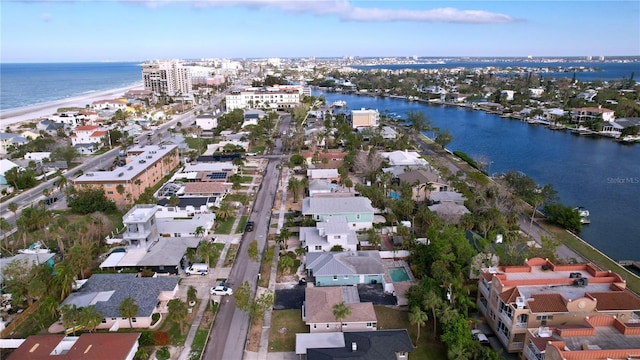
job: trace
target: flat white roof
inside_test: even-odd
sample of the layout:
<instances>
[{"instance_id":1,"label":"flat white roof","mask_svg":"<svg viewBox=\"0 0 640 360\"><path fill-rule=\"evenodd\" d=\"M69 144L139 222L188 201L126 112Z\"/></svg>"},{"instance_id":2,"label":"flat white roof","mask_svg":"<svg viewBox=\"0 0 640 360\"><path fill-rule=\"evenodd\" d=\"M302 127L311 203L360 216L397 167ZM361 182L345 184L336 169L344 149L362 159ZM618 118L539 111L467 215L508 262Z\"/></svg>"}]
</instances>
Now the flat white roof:
<instances>
[{"instance_id":1,"label":"flat white roof","mask_svg":"<svg viewBox=\"0 0 640 360\"><path fill-rule=\"evenodd\" d=\"M101 268L105 268L114 267L118 265L121 259L125 256L126 252L117 252L109 255L106 260L102 263L101 263L99 267Z\"/></svg>"},{"instance_id":2,"label":"flat white roof","mask_svg":"<svg viewBox=\"0 0 640 360\"><path fill-rule=\"evenodd\" d=\"M345 346L344 337L343 332L331 332L327 333L296 333L296 355L307 354L307 349L314 348L340 348Z\"/></svg>"},{"instance_id":3,"label":"flat white roof","mask_svg":"<svg viewBox=\"0 0 640 360\"><path fill-rule=\"evenodd\" d=\"M131 157L131 161L124 166L118 167L111 171L98 171L88 172L77 178L74 182L79 183L88 182L86 183L112 181L117 182L130 181L136 177L150 166L178 147L177 145L160 146L152 145L145 145L130 148L127 153L143 151L139 155Z\"/></svg>"}]
</instances>

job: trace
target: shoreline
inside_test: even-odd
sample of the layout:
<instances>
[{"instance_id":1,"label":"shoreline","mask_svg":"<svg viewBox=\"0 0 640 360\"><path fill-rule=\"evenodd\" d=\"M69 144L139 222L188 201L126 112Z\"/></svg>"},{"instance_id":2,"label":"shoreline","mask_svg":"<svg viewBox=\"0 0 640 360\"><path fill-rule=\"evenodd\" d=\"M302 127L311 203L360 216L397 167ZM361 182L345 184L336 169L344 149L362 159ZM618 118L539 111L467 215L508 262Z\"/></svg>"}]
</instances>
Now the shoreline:
<instances>
[{"instance_id":1,"label":"shoreline","mask_svg":"<svg viewBox=\"0 0 640 360\"><path fill-rule=\"evenodd\" d=\"M21 123L45 118L56 113L59 108L64 107L84 107L94 101L117 98L122 96L126 91L136 89L142 89L144 85L140 82L129 86L90 93L84 95L66 98L27 106L0 111L0 125L3 131L7 127Z\"/></svg>"}]
</instances>

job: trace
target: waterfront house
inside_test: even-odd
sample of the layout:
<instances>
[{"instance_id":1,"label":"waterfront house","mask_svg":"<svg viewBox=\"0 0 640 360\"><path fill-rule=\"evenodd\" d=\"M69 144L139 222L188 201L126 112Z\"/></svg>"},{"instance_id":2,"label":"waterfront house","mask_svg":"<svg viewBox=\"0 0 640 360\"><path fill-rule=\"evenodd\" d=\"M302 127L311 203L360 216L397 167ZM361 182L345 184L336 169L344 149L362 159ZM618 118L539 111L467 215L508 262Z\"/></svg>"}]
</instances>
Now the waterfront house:
<instances>
[{"instance_id":1,"label":"waterfront house","mask_svg":"<svg viewBox=\"0 0 640 360\"><path fill-rule=\"evenodd\" d=\"M315 279L313 283L317 286L331 286L382 283L385 269L378 250L372 250L370 251L323 252L309 252L305 257L306 268L309 275Z\"/></svg>"},{"instance_id":2,"label":"waterfront house","mask_svg":"<svg viewBox=\"0 0 640 360\"><path fill-rule=\"evenodd\" d=\"M364 360L409 360L409 353L415 350L406 328L398 330L384 330L360 332L296 334L296 354L307 360L341 359Z\"/></svg>"},{"instance_id":3,"label":"waterfront house","mask_svg":"<svg viewBox=\"0 0 640 360\"><path fill-rule=\"evenodd\" d=\"M439 191L437 192L432 192L429 197L430 201L435 204L449 202L454 203L462 206L467 199L463 194L457 192L451 191Z\"/></svg>"},{"instance_id":4,"label":"waterfront house","mask_svg":"<svg viewBox=\"0 0 640 360\"><path fill-rule=\"evenodd\" d=\"M412 168L419 167L426 167L429 163L424 159L422 158L420 153L413 151L399 151L387 152L381 152L380 155L388 161L391 167L408 167Z\"/></svg>"},{"instance_id":5,"label":"waterfront house","mask_svg":"<svg viewBox=\"0 0 640 360\"><path fill-rule=\"evenodd\" d=\"M108 132L104 130L101 127L92 125L86 125L84 126L78 126L74 129L74 133L70 136L71 140L71 145L75 147L81 145L92 145L93 152L101 148L107 138Z\"/></svg>"},{"instance_id":6,"label":"waterfront house","mask_svg":"<svg viewBox=\"0 0 640 360\"><path fill-rule=\"evenodd\" d=\"M528 259L522 266L501 266L481 269L477 302L479 310L508 352L520 352L524 350L525 339L529 330L543 327L572 328L583 326L585 319L597 316L605 316L634 327L640 320L640 297L627 290L625 280L618 274L608 271L601 271L591 264L576 264L558 265L541 258Z\"/></svg>"},{"instance_id":7,"label":"waterfront house","mask_svg":"<svg viewBox=\"0 0 640 360\"><path fill-rule=\"evenodd\" d=\"M103 274L93 274L82 286L78 291L71 293L60 305L76 305L79 309L93 304L96 310L100 312L103 317L102 323L96 329L108 329L113 332L121 328L130 328L129 319L124 317L120 312L119 307L123 300L128 297L133 298L138 307L138 311L131 321L131 328L149 328L152 322L151 318L154 313L168 313L167 306L168 301L176 297L179 278L175 276L171 277L140 277L136 274Z\"/></svg>"},{"instance_id":8,"label":"waterfront house","mask_svg":"<svg viewBox=\"0 0 640 360\"><path fill-rule=\"evenodd\" d=\"M119 110L126 111L127 107L127 103L126 99L108 99L106 100L97 100L92 102L91 107L94 111L109 110Z\"/></svg>"},{"instance_id":9,"label":"waterfront house","mask_svg":"<svg viewBox=\"0 0 640 360\"><path fill-rule=\"evenodd\" d=\"M357 231L369 229L373 226L374 209L371 204L371 200L364 197L314 197L312 198L304 198L302 205L302 214L306 216L310 216L317 221L322 221L332 216L342 216L346 217L349 227Z\"/></svg>"},{"instance_id":10,"label":"waterfront house","mask_svg":"<svg viewBox=\"0 0 640 360\"><path fill-rule=\"evenodd\" d=\"M357 234L354 230L349 228L346 218L338 216L334 216L328 218L321 222L317 222L315 227L300 227L300 235L299 237L303 247L309 252L317 252L330 251L335 246L339 246L346 251L356 251L358 244Z\"/></svg>"},{"instance_id":11,"label":"waterfront house","mask_svg":"<svg viewBox=\"0 0 640 360\"><path fill-rule=\"evenodd\" d=\"M34 140L35 139L42 136L39 132L36 132L31 130L27 130L20 133L21 136L26 138L30 140Z\"/></svg>"},{"instance_id":12,"label":"waterfront house","mask_svg":"<svg viewBox=\"0 0 640 360\"><path fill-rule=\"evenodd\" d=\"M43 131L52 136L56 136L58 132L58 129L64 129L64 124L53 121L53 120L46 119L41 121L36 124L36 129L39 131Z\"/></svg>"},{"instance_id":13,"label":"waterfront house","mask_svg":"<svg viewBox=\"0 0 640 360\"><path fill-rule=\"evenodd\" d=\"M449 185L436 173L423 169L415 170L405 172L397 176L401 184L408 184L412 186L412 199L419 201L424 201L434 192L449 191Z\"/></svg>"},{"instance_id":14,"label":"waterfront house","mask_svg":"<svg viewBox=\"0 0 640 360\"><path fill-rule=\"evenodd\" d=\"M10 133L0 132L0 155L4 155L7 154L7 151L10 146L19 146L28 143L28 139L22 136L16 134Z\"/></svg>"},{"instance_id":15,"label":"waterfront house","mask_svg":"<svg viewBox=\"0 0 640 360\"><path fill-rule=\"evenodd\" d=\"M615 121L615 115L614 111L609 109L603 108L600 105L599 107L595 107L575 108L571 110L571 122L579 124L599 118L603 121Z\"/></svg>"},{"instance_id":16,"label":"waterfront house","mask_svg":"<svg viewBox=\"0 0 640 360\"><path fill-rule=\"evenodd\" d=\"M374 128L378 126L380 117L378 110L368 109L362 108L359 110L351 110L351 124L353 129L364 128Z\"/></svg>"},{"instance_id":17,"label":"waterfront house","mask_svg":"<svg viewBox=\"0 0 640 360\"><path fill-rule=\"evenodd\" d=\"M367 302L361 303L358 295L357 288L337 286L329 287L320 287L308 286L305 290L305 299L302 309L302 319L309 328L310 333L323 333L340 331L344 332L359 331L375 331L377 328L377 318L372 302ZM345 318L338 321L333 313L333 306L343 302L351 310L349 315Z\"/></svg>"},{"instance_id":18,"label":"waterfront house","mask_svg":"<svg viewBox=\"0 0 640 360\"><path fill-rule=\"evenodd\" d=\"M134 360L139 347L138 340L141 334L136 332L129 333L83 333L78 336L68 336L64 334L32 335L22 340L18 340L20 344L7 358L7 360L64 360L81 359L104 360Z\"/></svg>"},{"instance_id":19,"label":"waterfront house","mask_svg":"<svg viewBox=\"0 0 640 360\"><path fill-rule=\"evenodd\" d=\"M522 360L538 360L543 358L552 359L582 360L619 359L634 359L628 354L640 354L640 327L632 323L625 323L614 317L599 315L586 318L581 324L552 327L542 327L535 329L527 329Z\"/></svg>"},{"instance_id":20,"label":"waterfront house","mask_svg":"<svg viewBox=\"0 0 640 360\"><path fill-rule=\"evenodd\" d=\"M383 139L389 140L390 139L395 139L399 136L398 135L396 131L393 127L387 126L383 126L381 130L380 129L380 133Z\"/></svg>"},{"instance_id":21,"label":"waterfront house","mask_svg":"<svg viewBox=\"0 0 640 360\"><path fill-rule=\"evenodd\" d=\"M462 216L471 212L463 205L458 204L454 202L448 201L444 202L438 203L428 206L429 210L435 213L438 217L444 221L449 223L458 224Z\"/></svg>"}]
</instances>

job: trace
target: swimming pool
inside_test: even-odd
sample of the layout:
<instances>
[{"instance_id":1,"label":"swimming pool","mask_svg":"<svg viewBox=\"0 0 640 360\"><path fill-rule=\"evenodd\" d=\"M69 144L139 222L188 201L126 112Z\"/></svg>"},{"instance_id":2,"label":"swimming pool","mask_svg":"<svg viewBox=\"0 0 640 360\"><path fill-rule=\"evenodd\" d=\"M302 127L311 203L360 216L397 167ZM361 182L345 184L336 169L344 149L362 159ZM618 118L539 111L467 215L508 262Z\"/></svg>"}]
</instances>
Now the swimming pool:
<instances>
[{"instance_id":1,"label":"swimming pool","mask_svg":"<svg viewBox=\"0 0 640 360\"><path fill-rule=\"evenodd\" d=\"M399 282L411 280L405 268L401 267L392 267L394 268L389 268L389 274L393 282Z\"/></svg>"}]
</instances>

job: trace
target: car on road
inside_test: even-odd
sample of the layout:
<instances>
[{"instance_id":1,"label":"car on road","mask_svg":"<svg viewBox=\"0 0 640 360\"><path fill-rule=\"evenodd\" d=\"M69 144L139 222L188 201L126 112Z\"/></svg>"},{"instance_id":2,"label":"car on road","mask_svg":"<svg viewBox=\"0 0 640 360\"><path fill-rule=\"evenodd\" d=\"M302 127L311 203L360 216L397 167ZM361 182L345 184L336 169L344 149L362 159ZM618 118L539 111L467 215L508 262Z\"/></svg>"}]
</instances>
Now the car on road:
<instances>
[{"instance_id":1,"label":"car on road","mask_svg":"<svg viewBox=\"0 0 640 360\"><path fill-rule=\"evenodd\" d=\"M474 329L471 331L473 339L484 345L489 345L489 341L487 337L481 330L477 329Z\"/></svg>"},{"instance_id":2,"label":"car on road","mask_svg":"<svg viewBox=\"0 0 640 360\"><path fill-rule=\"evenodd\" d=\"M249 232L253 231L255 223L253 222L255 221L247 221L245 228L246 233L247 232Z\"/></svg>"},{"instance_id":3,"label":"car on road","mask_svg":"<svg viewBox=\"0 0 640 360\"><path fill-rule=\"evenodd\" d=\"M211 295L218 295L220 296L231 295L233 294L233 290L231 288L224 286L220 285L218 286L212 287L210 291Z\"/></svg>"}]
</instances>

